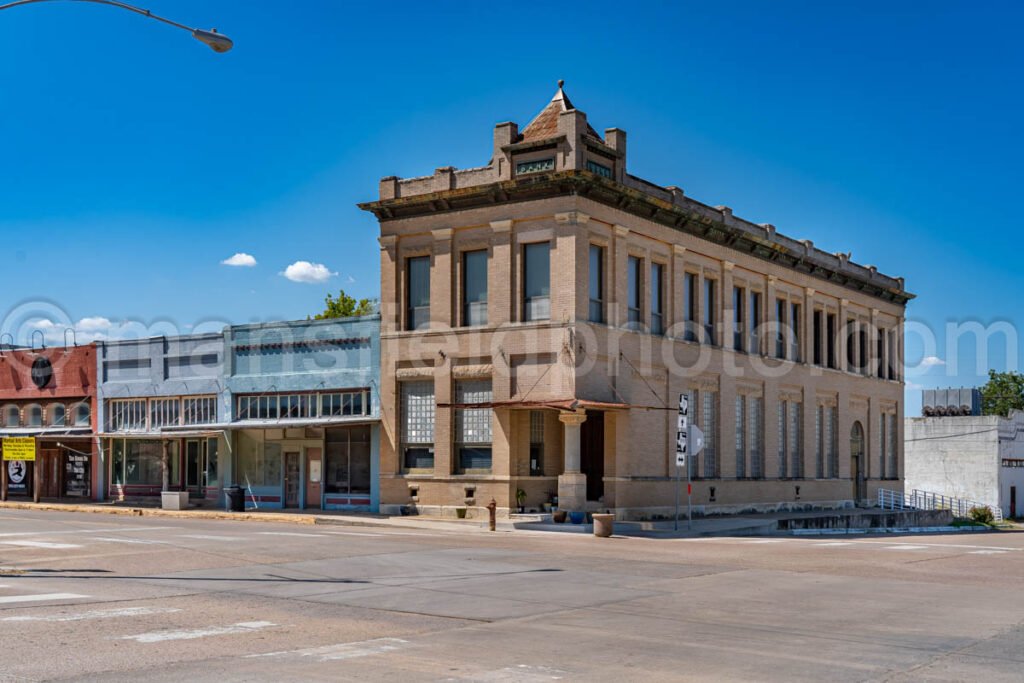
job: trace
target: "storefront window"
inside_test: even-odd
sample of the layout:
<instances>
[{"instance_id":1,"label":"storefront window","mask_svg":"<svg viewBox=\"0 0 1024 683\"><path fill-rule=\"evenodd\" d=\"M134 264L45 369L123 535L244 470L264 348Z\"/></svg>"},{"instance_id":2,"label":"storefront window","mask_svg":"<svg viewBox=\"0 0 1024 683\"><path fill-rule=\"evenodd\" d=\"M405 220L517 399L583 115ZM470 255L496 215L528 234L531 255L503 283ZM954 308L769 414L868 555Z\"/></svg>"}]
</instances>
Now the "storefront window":
<instances>
[{"instance_id":1,"label":"storefront window","mask_svg":"<svg viewBox=\"0 0 1024 683\"><path fill-rule=\"evenodd\" d=\"M206 486L215 488L219 486L218 463L218 453L219 441L216 437L207 440L207 479Z\"/></svg>"},{"instance_id":2,"label":"storefront window","mask_svg":"<svg viewBox=\"0 0 1024 683\"><path fill-rule=\"evenodd\" d=\"M160 441L140 440L125 440L124 468L125 466L124 483L131 485L162 485L162 445Z\"/></svg>"},{"instance_id":3,"label":"storefront window","mask_svg":"<svg viewBox=\"0 0 1024 683\"><path fill-rule=\"evenodd\" d=\"M271 486L276 487L281 485L281 444L273 442L264 442L253 436L243 435L239 440L239 452L240 484L247 487L254 486Z\"/></svg>"},{"instance_id":4,"label":"storefront window","mask_svg":"<svg viewBox=\"0 0 1024 683\"><path fill-rule=\"evenodd\" d=\"M366 426L327 430L326 435L326 469L324 484L328 493L356 494L369 494L371 481L370 464L370 427Z\"/></svg>"},{"instance_id":5,"label":"storefront window","mask_svg":"<svg viewBox=\"0 0 1024 683\"><path fill-rule=\"evenodd\" d=\"M124 485L124 440L118 439L110 442L112 468L111 483L114 485Z\"/></svg>"}]
</instances>

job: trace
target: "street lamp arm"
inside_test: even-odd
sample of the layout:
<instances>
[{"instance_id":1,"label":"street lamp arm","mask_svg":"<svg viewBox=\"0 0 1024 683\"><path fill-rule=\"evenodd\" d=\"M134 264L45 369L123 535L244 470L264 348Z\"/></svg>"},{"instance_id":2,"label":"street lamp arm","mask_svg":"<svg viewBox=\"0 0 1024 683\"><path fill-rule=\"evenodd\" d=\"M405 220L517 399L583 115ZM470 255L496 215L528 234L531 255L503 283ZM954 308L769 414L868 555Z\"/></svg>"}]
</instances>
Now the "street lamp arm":
<instances>
[{"instance_id":1,"label":"street lamp arm","mask_svg":"<svg viewBox=\"0 0 1024 683\"><path fill-rule=\"evenodd\" d=\"M189 32L197 39L210 47L215 51L220 53L229 51L234 44L231 40L214 29L206 30L191 27L152 13L150 10L140 8L115 0L63 0L75 2L87 2L97 4L108 5L126 10ZM59 0L15 0L15 1L0 5L0 10L8 9L19 6L44 2L53 2Z\"/></svg>"}]
</instances>

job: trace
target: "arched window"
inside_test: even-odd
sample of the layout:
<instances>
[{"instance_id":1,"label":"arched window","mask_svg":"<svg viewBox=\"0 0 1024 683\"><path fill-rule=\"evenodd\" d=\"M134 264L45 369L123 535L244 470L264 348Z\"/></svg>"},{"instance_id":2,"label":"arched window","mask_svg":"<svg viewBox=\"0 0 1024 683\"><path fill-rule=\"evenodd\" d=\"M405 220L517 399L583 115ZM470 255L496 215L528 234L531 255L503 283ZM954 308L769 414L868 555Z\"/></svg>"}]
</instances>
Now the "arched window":
<instances>
[{"instance_id":1,"label":"arched window","mask_svg":"<svg viewBox=\"0 0 1024 683\"><path fill-rule=\"evenodd\" d=\"M43 427L43 409L41 405L33 404L26 407L26 426L33 427Z\"/></svg>"},{"instance_id":2,"label":"arched window","mask_svg":"<svg viewBox=\"0 0 1024 683\"><path fill-rule=\"evenodd\" d=\"M4 407L3 412L4 427L16 427L20 426L20 409L15 405L9 405Z\"/></svg>"},{"instance_id":3,"label":"arched window","mask_svg":"<svg viewBox=\"0 0 1024 683\"><path fill-rule=\"evenodd\" d=\"M47 412L48 412L47 421L50 426L61 427L66 425L66 407L62 404L57 403L49 405Z\"/></svg>"},{"instance_id":4,"label":"arched window","mask_svg":"<svg viewBox=\"0 0 1024 683\"><path fill-rule=\"evenodd\" d=\"M74 426L78 427L83 426L87 427L90 426L90 420L91 416L89 404L83 402L75 405L74 412Z\"/></svg>"}]
</instances>

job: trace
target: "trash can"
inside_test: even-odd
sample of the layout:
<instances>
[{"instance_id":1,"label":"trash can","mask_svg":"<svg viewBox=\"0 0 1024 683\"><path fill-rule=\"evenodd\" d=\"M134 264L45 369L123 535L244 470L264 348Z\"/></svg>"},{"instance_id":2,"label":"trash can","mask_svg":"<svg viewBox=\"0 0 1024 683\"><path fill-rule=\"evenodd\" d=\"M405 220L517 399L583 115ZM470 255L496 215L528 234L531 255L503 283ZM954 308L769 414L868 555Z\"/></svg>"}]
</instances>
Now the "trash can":
<instances>
[{"instance_id":1,"label":"trash can","mask_svg":"<svg viewBox=\"0 0 1024 683\"><path fill-rule=\"evenodd\" d=\"M244 512L245 507L244 494L244 488L237 486L232 486L224 489L226 498L226 511L233 512Z\"/></svg>"}]
</instances>

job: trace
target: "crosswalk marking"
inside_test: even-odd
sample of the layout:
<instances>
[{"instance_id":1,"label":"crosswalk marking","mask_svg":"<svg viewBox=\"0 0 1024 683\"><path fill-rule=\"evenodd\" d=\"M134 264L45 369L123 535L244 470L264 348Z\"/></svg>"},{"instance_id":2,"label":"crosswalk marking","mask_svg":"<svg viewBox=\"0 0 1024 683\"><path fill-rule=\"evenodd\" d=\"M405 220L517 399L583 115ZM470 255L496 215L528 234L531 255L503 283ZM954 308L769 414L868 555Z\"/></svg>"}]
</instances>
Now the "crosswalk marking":
<instances>
[{"instance_id":1,"label":"crosswalk marking","mask_svg":"<svg viewBox=\"0 0 1024 683\"><path fill-rule=\"evenodd\" d=\"M51 593L47 594L26 595L8 596L0 596L0 604L7 604L29 602L58 600L81 599L87 598L91 596L71 593Z\"/></svg>"},{"instance_id":2,"label":"crosswalk marking","mask_svg":"<svg viewBox=\"0 0 1024 683\"><path fill-rule=\"evenodd\" d=\"M129 607L116 609L96 610L67 615L19 616L4 617L0 621L8 622L68 622L98 619L105 619L125 617L142 616L180 612L180 608L158 607Z\"/></svg>"},{"instance_id":3,"label":"crosswalk marking","mask_svg":"<svg viewBox=\"0 0 1024 683\"><path fill-rule=\"evenodd\" d=\"M247 655L248 658L285 657L308 657L315 658L322 662L351 659L394 651L409 645L408 641L396 638L381 638L365 641L346 643L296 650Z\"/></svg>"},{"instance_id":4,"label":"crosswalk marking","mask_svg":"<svg viewBox=\"0 0 1024 683\"><path fill-rule=\"evenodd\" d=\"M81 545L64 543L60 543L45 541L21 540L9 540L7 541L0 541L0 544L22 547L28 547L46 549L70 549L81 548Z\"/></svg>"}]
</instances>

